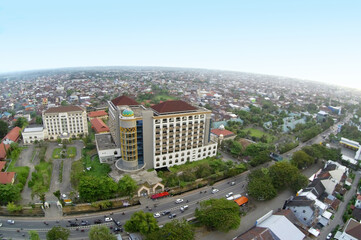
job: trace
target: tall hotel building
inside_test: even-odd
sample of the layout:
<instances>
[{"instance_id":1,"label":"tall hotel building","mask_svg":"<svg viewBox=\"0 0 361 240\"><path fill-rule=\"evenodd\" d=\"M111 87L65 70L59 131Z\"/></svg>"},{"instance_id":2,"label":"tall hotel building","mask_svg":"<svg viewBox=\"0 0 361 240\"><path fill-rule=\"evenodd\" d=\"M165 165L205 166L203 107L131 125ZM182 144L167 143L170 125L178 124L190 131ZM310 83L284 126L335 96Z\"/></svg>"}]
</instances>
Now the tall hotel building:
<instances>
[{"instance_id":1,"label":"tall hotel building","mask_svg":"<svg viewBox=\"0 0 361 240\"><path fill-rule=\"evenodd\" d=\"M109 126L111 135L116 145L120 150L120 158L116 163L117 168L124 171L132 171L144 168L146 169L168 167L182 164L203 159L209 156L215 156L217 151L217 143L210 141L211 111L193 106L181 100L172 101L168 101L146 108L127 96L121 96L108 102L109 108ZM114 155L118 154L114 151Z\"/></svg>"},{"instance_id":2,"label":"tall hotel building","mask_svg":"<svg viewBox=\"0 0 361 240\"><path fill-rule=\"evenodd\" d=\"M78 137L84 135L88 135L87 115L85 109L78 106L63 106L59 107L55 107L51 108L43 112L43 117L42 115L43 121L44 129L47 133L49 139L57 139L58 137L67 139L73 137Z\"/></svg>"}]
</instances>

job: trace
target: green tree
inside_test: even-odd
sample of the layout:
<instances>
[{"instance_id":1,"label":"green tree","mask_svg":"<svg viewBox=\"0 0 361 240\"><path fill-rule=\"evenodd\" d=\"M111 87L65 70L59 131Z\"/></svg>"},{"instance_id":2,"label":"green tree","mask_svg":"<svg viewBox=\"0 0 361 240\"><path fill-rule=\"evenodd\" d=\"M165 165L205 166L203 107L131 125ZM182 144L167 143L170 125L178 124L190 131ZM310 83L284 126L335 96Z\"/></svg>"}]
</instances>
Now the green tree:
<instances>
[{"instance_id":1,"label":"green tree","mask_svg":"<svg viewBox=\"0 0 361 240\"><path fill-rule=\"evenodd\" d=\"M93 226L90 230L88 235L90 240L115 240L117 239L116 236L112 235L108 227L104 226Z\"/></svg>"},{"instance_id":2,"label":"green tree","mask_svg":"<svg viewBox=\"0 0 361 240\"><path fill-rule=\"evenodd\" d=\"M16 121L14 125L15 126L22 128L28 125L28 123L27 119L23 117L19 117Z\"/></svg>"},{"instance_id":3,"label":"green tree","mask_svg":"<svg viewBox=\"0 0 361 240\"><path fill-rule=\"evenodd\" d=\"M291 182L290 187L292 191L296 192L302 189L308 185L309 181L307 177L301 174L297 174L299 175L294 176Z\"/></svg>"},{"instance_id":4,"label":"green tree","mask_svg":"<svg viewBox=\"0 0 361 240\"><path fill-rule=\"evenodd\" d=\"M123 196L127 196L132 197L134 196L135 192L138 188L138 186L135 180L133 179L128 175L125 175L119 180L118 185L118 189L121 195Z\"/></svg>"},{"instance_id":5,"label":"green tree","mask_svg":"<svg viewBox=\"0 0 361 240\"><path fill-rule=\"evenodd\" d=\"M64 99L61 103L61 106L68 106L69 105L67 101L65 100Z\"/></svg>"},{"instance_id":6,"label":"green tree","mask_svg":"<svg viewBox=\"0 0 361 240\"><path fill-rule=\"evenodd\" d=\"M315 159L307 154L307 153L301 150L294 153L293 154L291 161L291 163L299 169L304 169L302 168L308 167L314 163Z\"/></svg>"},{"instance_id":7,"label":"green tree","mask_svg":"<svg viewBox=\"0 0 361 240\"><path fill-rule=\"evenodd\" d=\"M20 205L18 205L18 206L13 203L14 202L9 202L7 205L7 210L10 212L17 212L22 210L22 206Z\"/></svg>"},{"instance_id":8,"label":"green tree","mask_svg":"<svg viewBox=\"0 0 361 240\"><path fill-rule=\"evenodd\" d=\"M0 138L2 139L7 134L9 130L8 125L8 123L2 120L0 120Z\"/></svg>"},{"instance_id":9,"label":"green tree","mask_svg":"<svg viewBox=\"0 0 361 240\"><path fill-rule=\"evenodd\" d=\"M278 190L280 190L286 187L290 186L291 183L293 178L299 174L299 172L297 168L286 161L282 161L276 163L270 167L269 173L272 180L273 186Z\"/></svg>"},{"instance_id":10,"label":"green tree","mask_svg":"<svg viewBox=\"0 0 361 240\"><path fill-rule=\"evenodd\" d=\"M193 240L195 239L194 228L185 220L172 220L171 222L167 223L161 228L159 230L147 235L147 240L160 240L158 239L167 240Z\"/></svg>"},{"instance_id":11,"label":"green tree","mask_svg":"<svg viewBox=\"0 0 361 240\"><path fill-rule=\"evenodd\" d=\"M41 240L37 231L33 230L31 230L27 233L29 233L29 239L32 240Z\"/></svg>"},{"instance_id":12,"label":"green tree","mask_svg":"<svg viewBox=\"0 0 361 240\"><path fill-rule=\"evenodd\" d=\"M47 240L67 240L70 234L70 230L62 227L60 226L54 226L52 229L47 232L46 237Z\"/></svg>"},{"instance_id":13,"label":"green tree","mask_svg":"<svg viewBox=\"0 0 361 240\"><path fill-rule=\"evenodd\" d=\"M43 124L43 121L41 116L36 116L36 121L35 119L36 124Z\"/></svg>"},{"instance_id":14,"label":"green tree","mask_svg":"<svg viewBox=\"0 0 361 240\"><path fill-rule=\"evenodd\" d=\"M229 201L223 198L220 199L211 199L204 201L200 202L200 209L196 209L195 215L199 221L209 229L214 230L225 232L227 232L230 230L239 228L241 218L240 217L239 206L233 201Z\"/></svg>"},{"instance_id":15,"label":"green tree","mask_svg":"<svg viewBox=\"0 0 361 240\"><path fill-rule=\"evenodd\" d=\"M139 212L135 212L131 217L130 220L126 221L124 227L127 232L139 232L144 235L147 235L158 230L159 228L157 222L157 221L151 213L145 213L142 211L137 211Z\"/></svg>"},{"instance_id":16,"label":"green tree","mask_svg":"<svg viewBox=\"0 0 361 240\"><path fill-rule=\"evenodd\" d=\"M10 202L15 202L19 200L20 200L21 196L20 194L20 190L16 185L8 184L0 184L0 203L1 205L5 205L9 203Z\"/></svg>"},{"instance_id":17,"label":"green tree","mask_svg":"<svg viewBox=\"0 0 361 240\"><path fill-rule=\"evenodd\" d=\"M268 200L273 198L277 195L277 191L273 186L271 177L269 175L268 169L258 169L251 172L248 177L249 179L248 187L248 191L249 195L259 200Z\"/></svg>"},{"instance_id":18,"label":"green tree","mask_svg":"<svg viewBox=\"0 0 361 240\"><path fill-rule=\"evenodd\" d=\"M113 198L116 192L117 192L118 188L117 184L114 182L112 178L103 176L104 177L86 176L82 176L80 180L78 188L80 196L83 200L90 202L107 199Z\"/></svg>"}]
</instances>

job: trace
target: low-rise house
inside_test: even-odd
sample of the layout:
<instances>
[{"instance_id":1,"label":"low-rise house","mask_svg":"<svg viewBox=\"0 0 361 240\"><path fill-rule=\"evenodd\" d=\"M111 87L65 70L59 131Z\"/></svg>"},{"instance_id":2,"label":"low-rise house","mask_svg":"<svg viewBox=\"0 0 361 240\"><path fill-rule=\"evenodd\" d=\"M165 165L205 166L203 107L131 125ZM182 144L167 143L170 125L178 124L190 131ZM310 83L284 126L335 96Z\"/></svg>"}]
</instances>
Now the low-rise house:
<instances>
[{"instance_id":1,"label":"low-rise house","mask_svg":"<svg viewBox=\"0 0 361 240\"><path fill-rule=\"evenodd\" d=\"M14 172L0 172L0 184L13 184L15 180L16 173Z\"/></svg>"},{"instance_id":2,"label":"low-rise house","mask_svg":"<svg viewBox=\"0 0 361 240\"><path fill-rule=\"evenodd\" d=\"M357 240L361 239L361 223L352 218L350 218L347 222L344 228L343 232L338 231L334 237L335 239L344 240Z\"/></svg>"},{"instance_id":3,"label":"low-rise house","mask_svg":"<svg viewBox=\"0 0 361 240\"><path fill-rule=\"evenodd\" d=\"M211 132L211 139L216 142L219 140L219 141L228 140L233 140L236 136L237 135L228 130L224 129L224 126L222 125L217 129L212 129Z\"/></svg>"},{"instance_id":4,"label":"low-rise house","mask_svg":"<svg viewBox=\"0 0 361 240\"><path fill-rule=\"evenodd\" d=\"M102 133L108 133L110 131L108 126L100 119L96 118L94 118L90 121L92 126L92 127L95 131L97 134Z\"/></svg>"},{"instance_id":5,"label":"low-rise house","mask_svg":"<svg viewBox=\"0 0 361 240\"><path fill-rule=\"evenodd\" d=\"M314 206L315 202L316 201L310 200L304 196L296 196L286 202L285 207L285 209L290 209L299 221L303 224L307 226L313 226L317 221L318 213L318 209Z\"/></svg>"},{"instance_id":6,"label":"low-rise house","mask_svg":"<svg viewBox=\"0 0 361 240\"><path fill-rule=\"evenodd\" d=\"M106 111L102 110L98 110L100 111L96 111L90 112L88 113L88 117L90 121L95 118L101 119L104 120L108 119L108 115Z\"/></svg>"},{"instance_id":7,"label":"low-rise house","mask_svg":"<svg viewBox=\"0 0 361 240\"><path fill-rule=\"evenodd\" d=\"M4 144L2 141L0 144L0 160L2 160L6 159L7 155L7 151L10 147L10 145Z\"/></svg>"},{"instance_id":8,"label":"low-rise house","mask_svg":"<svg viewBox=\"0 0 361 240\"><path fill-rule=\"evenodd\" d=\"M358 195L355 202L355 207L361 209L361 195Z\"/></svg>"},{"instance_id":9,"label":"low-rise house","mask_svg":"<svg viewBox=\"0 0 361 240\"><path fill-rule=\"evenodd\" d=\"M7 145L11 145L10 144L18 141L20 137L21 128L17 127L14 127L14 128L10 130L8 134L3 138L2 142Z\"/></svg>"},{"instance_id":10,"label":"low-rise house","mask_svg":"<svg viewBox=\"0 0 361 240\"><path fill-rule=\"evenodd\" d=\"M6 162L7 161L0 161L0 173L4 168L5 170Z\"/></svg>"}]
</instances>

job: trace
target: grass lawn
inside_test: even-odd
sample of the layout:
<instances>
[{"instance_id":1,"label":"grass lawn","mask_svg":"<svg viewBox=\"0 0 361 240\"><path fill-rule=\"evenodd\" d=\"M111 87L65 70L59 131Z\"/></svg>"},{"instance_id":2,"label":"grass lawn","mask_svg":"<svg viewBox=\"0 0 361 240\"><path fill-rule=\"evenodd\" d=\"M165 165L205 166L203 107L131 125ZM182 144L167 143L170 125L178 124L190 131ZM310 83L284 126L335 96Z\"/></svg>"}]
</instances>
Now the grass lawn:
<instances>
[{"instance_id":1,"label":"grass lawn","mask_svg":"<svg viewBox=\"0 0 361 240\"><path fill-rule=\"evenodd\" d=\"M172 100L176 100L177 98L175 97L163 94L159 94L161 95L156 95L153 100L158 101L163 101Z\"/></svg>"},{"instance_id":2,"label":"grass lawn","mask_svg":"<svg viewBox=\"0 0 361 240\"><path fill-rule=\"evenodd\" d=\"M54 159L58 159L61 158L61 154L62 148L55 148L52 154L52 158Z\"/></svg>"},{"instance_id":3,"label":"grass lawn","mask_svg":"<svg viewBox=\"0 0 361 240\"><path fill-rule=\"evenodd\" d=\"M67 154L69 158L72 158L76 156L76 147L68 147L67 150Z\"/></svg>"},{"instance_id":4,"label":"grass lawn","mask_svg":"<svg viewBox=\"0 0 361 240\"><path fill-rule=\"evenodd\" d=\"M36 190L41 189L46 193L49 189L51 180L52 170L53 166L51 162L40 162L39 164L35 166L35 172L32 173L32 178L29 182L28 184L30 188L32 188L33 194Z\"/></svg>"},{"instance_id":5,"label":"grass lawn","mask_svg":"<svg viewBox=\"0 0 361 240\"><path fill-rule=\"evenodd\" d=\"M180 165L177 165L169 168L170 171L172 172L176 172L185 171L189 169L193 169L200 165L204 163L210 163L210 162L215 160L215 157L209 157L211 158L206 158L202 160L192 162L188 162L184 164Z\"/></svg>"},{"instance_id":6,"label":"grass lawn","mask_svg":"<svg viewBox=\"0 0 361 240\"><path fill-rule=\"evenodd\" d=\"M85 157L87 158L83 158L83 162L86 168L90 168L92 169L88 170L85 169L85 173L88 175L99 177L103 176L107 176L107 175L111 170L110 166L109 165L104 163L100 163L99 158L97 157L95 157L93 161L90 158L90 156Z\"/></svg>"},{"instance_id":7,"label":"grass lawn","mask_svg":"<svg viewBox=\"0 0 361 240\"><path fill-rule=\"evenodd\" d=\"M273 138L272 136L267 133L263 132L262 130L251 128L246 128L242 131L245 132L246 132L250 131L250 135L257 138L261 138L264 134L267 138L267 143L272 142Z\"/></svg>"}]
</instances>

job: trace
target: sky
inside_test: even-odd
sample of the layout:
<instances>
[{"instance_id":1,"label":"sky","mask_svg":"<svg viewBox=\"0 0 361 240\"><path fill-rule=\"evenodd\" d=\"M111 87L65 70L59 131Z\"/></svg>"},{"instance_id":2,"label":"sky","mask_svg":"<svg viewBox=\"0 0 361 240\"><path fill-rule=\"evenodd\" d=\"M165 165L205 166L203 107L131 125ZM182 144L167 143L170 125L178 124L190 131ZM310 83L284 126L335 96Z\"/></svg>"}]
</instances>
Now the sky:
<instances>
[{"instance_id":1,"label":"sky","mask_svg":"<svg viewBox=\"0 0 361 240\"><path fill-rule=\"evenodd\" d=\"M216 69L276 75L318 81L361 89L361 0L341 0L252 0L224 1L202 0L162 1L152 0L112 1L104 0L100 1L66 0L58 1L0 0L0 73L28 70L85 66L154 66Z\"/></svg>"}]
</instances>

